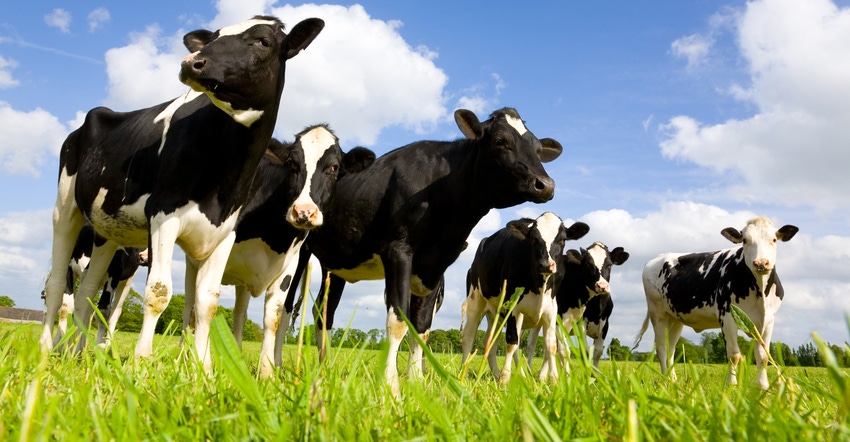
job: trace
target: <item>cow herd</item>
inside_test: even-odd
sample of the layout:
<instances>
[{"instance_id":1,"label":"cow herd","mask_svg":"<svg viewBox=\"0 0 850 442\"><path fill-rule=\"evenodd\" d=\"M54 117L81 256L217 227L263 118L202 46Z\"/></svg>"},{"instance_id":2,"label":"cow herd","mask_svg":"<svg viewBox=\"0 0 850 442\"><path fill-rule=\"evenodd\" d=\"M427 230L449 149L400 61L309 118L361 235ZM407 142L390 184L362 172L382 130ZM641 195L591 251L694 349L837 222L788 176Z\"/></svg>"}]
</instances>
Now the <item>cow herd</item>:
<instances>
[{"instance_id":1,"label":"cow herd","mask_svg":"<svg viewBox=\"0 0 850 442\"><path fill-rule=\"evenodd\" d=\"M92 318L91 298L106 284L98 307L109 321L97 341L108 346L126 292L125 285L141 264L149 267L144 293L143 324L135 350L137 359L151 355L155 324L172 297L171 266L175 244L186 254L184 328L193 330L196 351L206 370L210 368L209 326L217 307L221 285L235 285L234 333L240 342L249 299L265 294L259 374L268 377L281 362L282 337L294 313L299 282L311 256L318 260L325 275L313 312L317 327L332 327L345 284L365 280L384 280L388 343L385 378L395 395L400 390L396 356L410 324L425 341L442 302L446 271L466 247L471 230L490 210L552 200L556 185L542 165L560 156L563 147L551 138L536 138L514 108L498 109L482 122L471 110L458 109L453 115L463 138L453 141L417 141L379 156L360 146L344 153L329 125L309 126L286 144L272 138L284 84L286 62L308 47L325 27L316 17L299 22L288 33L277 17L261 16L214 32L198 29L183 36L190 54L182 61L179 79L192 90L172 101L126 113L100 107L89 111L82 126L70 134L61 148L57 198L53 218L53 256L44 294L46 311L40 346L49 352L65 330L64 317L72 307L81 328ZM506 382L518 358L519 334L529 328L527 359L530 366L538 334L543 332L544 360L538 377L557 379L560 367L569 374L567 335L574 324L582 325L594 340L594 365L598 364L613 306L610 283L611 267L625 263L630 253L595 241L587 248L570 249L567 242L583 238L590 228L580 221L568 226L554 213L545 212L535 219L516 219L480 243L467 276L461 331L464 362L470 355L481 319L506 326L507 356L500 370L494 352L487 355L494 377ZM735 368L740 358L730 306L738 305L751 317L768 343L783 291L775 270L776 240L787 241L798 231L793 225L776 229L766 218L756 218L741 231L727 227L721 234L741 247L712 253L664 254L646 264L643 279L649 309L640 334L652 323L662 372L671 369L676 343L684 325L697 329L722 328L731 365L728 383L736 383ZM421 373L423 349L411 338L409 376ZM767 388L764 350L756 350L760 386ZM512 310L504 310L504 294L519 293ZM317 333L318 347L324 349L322 333Z\"/></svg>"}]
</instances>

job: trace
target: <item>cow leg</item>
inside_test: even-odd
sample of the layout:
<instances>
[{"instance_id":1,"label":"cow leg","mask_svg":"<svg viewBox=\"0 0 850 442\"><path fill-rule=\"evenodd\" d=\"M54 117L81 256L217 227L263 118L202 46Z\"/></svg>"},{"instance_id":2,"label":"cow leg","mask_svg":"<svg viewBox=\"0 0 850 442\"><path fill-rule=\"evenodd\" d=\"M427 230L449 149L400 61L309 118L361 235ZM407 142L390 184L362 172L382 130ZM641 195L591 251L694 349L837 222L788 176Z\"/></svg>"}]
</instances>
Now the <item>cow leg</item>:
<instances>
[{"instance_id":1,"label":"cow leg","mask_svg":"<svg viewBox=\"0 0 850 442\"><path fill-rule=\"evenodd\" d=\"M484 314L487 320L487 323L484 346L486 351L488 342L486 341L492 337L493 337L494 341L490 342L490 350L486 355L491 372L495 380L499 380L502 372L498 366L497 357L495 349L498 345L495 339L498 330L494 329L498 326L498 319L494 313L488 311Z\"/></svg>"},{"instance_id":2,"label":"cow leg","mask_svg":"<svg viewBox=\"0 0 850 442\"><path fill-rule=\"evenodd\" d=\"M302 261L301 255L306 255L308 261L311 255L304 251L299 247L291 258L281 279L273 283L280 289L282 298L280 307L277 312L279 316L279 323L274 340L274 362L276 366L282 367L282 350L292 318L292 300L289 293L294 293L292 288L297 287L300 273L306 268L301 265L307 261Z\"/></svg>"},{"instance_id":3,"label":"cow leg","mask_svg":"<svg viewBox=\"0 0 850 442\"><path fill-rule=\"evenodd\" d=\"M556 355L558 347L557 325L556 316L553 310L551 317L544 319L545 322L542 329L544 334L544 366L548 366L548 370L541 369L539 377L540 381L546 381L547 375L553 382L558 380L558 371L556 368ZM569 361L567 360L564 365L566 372L569 373Z\"/></svg>"},{"instance_id":4,"label":"cow leg","mask_svg":"<svg viewBox=\"0 0 850 442\"><path fill-rule=\"evenodd\" d=\"M171 271L174 247L180 225L179 219L175 217L167 217L156 223L152 222L149 249L149 273L145 289L142 326L134 353L135 358L145 358L151 355L156 324L159 318L169 303L172 296L172 282ZM189 293L190 287L195 288L194 278L190 280L192 261L187 255L186 264L186 279L189 283L186 286L187 295L186 304L190 304Z\"/></svg>"},{"instance_id":5,"label":"cow leg","mask_svg":"<svg viewBox=\"0 0 850 442\"><path fill-rule=\"evenodd\" d=\"M481 293L470 288L469 294L462 304L461 344L462 348L462 366L465 366L473 348L478 329L484 314L485 302Z\"/></svg>"},{"instance_id":6,"label":"cow leg","mask_svg":"<svg viewBox=\"0 0 850 442\"><path fill-rule=\"evenodd\" d=\"M441 296L444 282L441 280L437 287L424 297L412 296L410 306L411 314L410 319L421 340L427 345L434 316L438 307L438 297ZM417 378L421 377L424 370L423 348L419 345L419 341L411 335L409 339L409 355L407 371L408 377L412 377Z\"/></svg>"},{"instance_id":7,"label":"cow leg","mask_svg":"<svg viewBox=\"0 0 850 442\"><path fill-rule=\"evenodd\" d=\"M195 293L195 314L196 318L195 345L199 357L203 363L204 369L209 372L211 365L210 344L209 340L210 326L218 307L218 300L220 295L221 283L227 261L235 241L235 231L229 233L216 247L210 256L201 262L198 268L197 283Z\"/></svg>"},{"instance_id":8,"label":"cow leg","mask_svg":"<svg viewBox=\"0 0 850 442\"><path fill-rule=\"evenodd\" d=\"M108 309L108 315L104 317L107 319L107 331L103 343L104 348L110 346L119 320L123 310L123 305L128 295L131 288L130 282L132 281L135 275L134 275L120 282L114 291L114 293L120 294L117 297L113 294L111 303Z\"/></svg>"},{"instance_id":9,"label":"cow leg","mask_svg":"<svg viewBox=\"0 0 850 442\"><path fill-rule=\"evenodd\" d=\"M67 292L62 295L62 303L58 312L57 325L58 330L54 337L53 344L54 349L59 343L67 332L69 317L74 311L74 292Z\"/></svg>"},{"instance_id":10,"label":"cow leg","mask_svg":"<svg viewBox=\"0 0 850 442\"><path fill-rule=\"evenodd\" d=\"M45 304L46 310L40 344L42 351L50 351L54 348L53 329L59 311L62 305L66 283L67 270L79 232L86 222L74 201L74 193L73 189L75 178L67 176L64 169L60 175L57 198L53 215L53 236L51 268L45 287Z\"/></svg>"},{"instance_id":11,"label":"cow leg","mask_svg":"<svg viewBox=\"0 0 850 442\"><path fill-rule=\"evenodd\" d=\"M674 365L676 348L678 341L683 329L683 324L674 320L667 327L667 341L665 345L666 351L666 367L669 368L669 375L672 381L676 381L677 378ZM659 353L659 359L661 359L661 355Z\"/></svg>"},{"instance_id":12,"label":"cow leg","mask_svg":"<svg viewBox=\"0 0 850 442\"><path fill-rule=\"evenodd\" d=\"M313 310L317 348L319 349L319 354L320 360L324 360L329 356L330 348L330 341L326 342L325 338L332 328L334 320L335 312L339 304L346 283L344 279L335 275L331 274L320 283L319 295L317 295ZM327 298L324 297L327 290Z\"/></svg>"},{"instance_id":13,"label":"cow leg","mask_svg":"<svg viewBox=\"0 0 850 442\"><path fill-rule=\"evenodd\" d=\"M593 366L598 369L600 360L603 353L604 347L604 338L600 336L596 336L598 337L593 338Z\"/></svg>"},{"instance_id":14,"label":"cow leg","mask_svg":"<svg viewBox=\"0 0 850 442\"><path fill-rule=\"evenodd\" d=\"M519 335L522 329L523 314L513 314L507 317L505 335L506 346L505 363L499 377L500 383L506 384L510 380L514 356L518 349ZM492 348L490 353L495 361L495 352Z\"/></svg>"},{"instance_id":15,"label":"cow leg","mask_svg":"<svg viewBox=\"0 0 850 442\"><path fill-rule=\"evenodd\" d=\"M530 329L527 341L526 350L527 363L529 371L532 371L533 360L536 350L537 341L539 334L541 330L541 326ZM545 365L547 362L544 358L543 364Z\"/></svg>"},{"instance_id":16,"label":"cow leg","mask_svg":"<svg viewBox=\"0 0 850 442\"><path fill-rule=\"evenodd\" d=\"M412 252L406 244L391 244L388 248L388 252L382 258L385 269L387 317L386 327L389 346L385 370L385 379L395 397L399 395L399 384L397 362L398 350L408 328L401 316L403 314L410 318L410 280L412 273Z\"/></svg>"},{"instance_id":17,"label":"cow leg","mask_svg":"<svg viewBox=\"0 0 850 442\"><path fill-rule=\"evenodd\" d=\"M185 290L184 308L182 318L182 334L190 331L194 332L196 320L195 315L196 290L198 269L198 263L186 255L186 268L184 278L184 292ZM183 342L183 338L181 334L181 346Z\"/></svg>"},{"instance_id":18,"label":"cow leg","mask_svg":"<svg viewBox=\"0 0 850 442\"><path fill-rule=\"evenodd\" d=\"M737 340L737 327L731 315L728 315L721 321L722 325L721 329L725 341L727 357L729 364L729 371L726 385L737 385L737 368L739 363L743 358L740 351Z\"/></svg>"},{"instance_id":19,"label":"cow leg","mask_svg":"<svg viewBox=\"0 0 850 442\"><path fill-rule=\"evenodd\" d=\"M89 264L83 272L81 276L80 283L75 298L75 321L79 329L80 340L77 347L78 351L82 350L86 344L86 333L83 332L88 329L93 313L93 308L91 302L98 291L104 284L104 280L109 266L118 247L116 243L111 241L107 241L101 245L94 244Z\"/></svg>"},{"instance_id":20,"label":"cow leg","mask_svg":"<svg viewBox=\"0 0 850 442\"><path fill-rule=\"evenodd\" d=\"M769 387L769 383L767 374L768 352L756 341L754 345L755 360L757 365L757 382L760 388L767 390ZM772 332L774 323L772 318L766 318L765 324L761 333L765 346L769 349L772 336Z\"/></svg>"},{"instance_id":21,"label":"cow leg","mask_svg":"<svg viewBox=\"0 0 850 442\"><path fill-rule=\"evenodd\" d=\"M235 288L235 302L232 315L233 325L233 331L234 337L240 349L241 349L242 345L244 326L247 320L247 311L251 295L249 294L246 286L237 285Z\"/></svg>"}]
</instances>

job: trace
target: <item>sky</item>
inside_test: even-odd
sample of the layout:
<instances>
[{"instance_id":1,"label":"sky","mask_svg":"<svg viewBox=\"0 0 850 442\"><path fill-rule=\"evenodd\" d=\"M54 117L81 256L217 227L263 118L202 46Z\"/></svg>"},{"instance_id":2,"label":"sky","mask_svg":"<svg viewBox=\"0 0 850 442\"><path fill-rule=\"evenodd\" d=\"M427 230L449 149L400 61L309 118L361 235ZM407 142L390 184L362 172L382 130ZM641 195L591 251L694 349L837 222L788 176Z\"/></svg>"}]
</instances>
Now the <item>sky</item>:
<instances>
[{"instance_id":1,"label":"sky","mask_svg":"<svg viewBox=\"0 0 850 442\"><path fill-rule=\"evenodd\" d=\"M169 101L188 90L178 79L179 63L187 54L182 35L199 28L214 30L263 13L277 16L290 27L306 17L322 17L327 26L306 50L288 62L286 85L274 136L287 141L308 124L327 122L339 137L344 150L363 145L379 154L420 139L451 140L462 137L451 116L458 107L474 111L483 121L492 111L507 106L516 108L534 135L556 139L564 146L563 154L545 167L557 184L553 201L491 211L470 234L469 247L447 271L446 299L434 322L434 329L458 329L466 274L479 241L515 219L553 211L567 223L582 221L590 225L588 236L567 246L587 247L595 241L630 252L629 261L614 269L611 285L615 305L608 336L630 346L647 312L640 274L645 263L660 253L714 251L735 246L719 235L726 226L742 229L750 218L767 215L776 225L793 224L801 230L791 241L779 245L777 266L787 294L775 322L774 339L796 347L811 341L812 331L832 343L848 342L847 314L850 308L850 46L850 0L763 0L751 1L668 0L653 2L372 2L325 4L288 4L265 0L109 2L5 2L0 5L0 226L0 292L24 308L43 309L40 293L49 267L59 150L65 137L81 124L86 111L101 105L125 112ZM347 284L335 325L383 330L386 319L382 280ZM183 293L183 254L176 253L174 292ZM249 317L261 324L262 300L250 304ZM232 308L233 289L227 286L219 303ZM132 287L143 293L145 272L138 272ZM652 331L648 331L639 350L650 351ZM683 337L699 343L700 336L686 328Z\"/></svg>"}]
</instances>

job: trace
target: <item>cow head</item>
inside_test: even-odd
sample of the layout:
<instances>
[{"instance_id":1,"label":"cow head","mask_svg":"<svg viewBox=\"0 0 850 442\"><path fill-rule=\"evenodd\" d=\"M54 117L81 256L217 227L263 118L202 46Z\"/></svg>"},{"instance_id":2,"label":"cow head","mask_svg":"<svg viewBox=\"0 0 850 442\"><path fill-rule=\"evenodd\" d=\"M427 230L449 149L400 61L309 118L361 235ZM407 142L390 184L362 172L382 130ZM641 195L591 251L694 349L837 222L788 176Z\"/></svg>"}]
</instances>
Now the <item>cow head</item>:
<instances>
[{"instance_id":1,"label":"cow head","mask_svg":"<svg viewBox=\"0 0 850 442\"><path fill-rule=\"evenodd\" d=\"M527 218L509 222L507 227L519 233L526 245L524 249L530 252L530 261L533 267L533 274L547 276L554 274L558 269L559 258L563 253L565 241L578 239L588 232L589 228L585 223L578 222L567 228L559 217L551 212L546 212L534 220Z\"/></svg>"},{"instance_id":2,"label":"cow head","mask_svg":"<svg viewBox=\"0 0 850 442\"><path fill-rule=\"evenodd\" d=\"M256 16L250 20L215 31L201 30L192 31L184 36L184 43L191 53L182 63L179 80L197 91L205 93L215 105L229 114L238 122L248 127L269 111L275 118L284 83L285 62L307 47L323 28L325 22L316 18L307 19L297 24L288 35L284 30L284 26L276 17Z\"/></svg>"},{"instance_id":3,"label":"cow head","mask_svg":"<svg viewBox=\"0 0 850 442\"><path fill-rule=\"evenodd\" d=\"M286 147L274 139L270 145L266 160L274 162L284 170L286 178L279 186L279 191L289 195L286 200L289 205L286 217L287 221L296 228L307 230L323 225L323 212L329 208L335 194L338 177L346 173L356 173L368 167L375 160L375 155L371 150L361 147L355 148L346 155L339 146L338 139L326 125L316 125L307 128L297 135L294 143Z\"/></svg>"},{"instance_id":4,"label":"cow head","mask_svg":"<svg viewBox=\"0 0 850 442\"><path fill-rule=\"evenodd\" d=\"M457 110L454 115L459 128L466 137L478 143L478 156L476 160L476 182L482 186L482 194L488 198L492 198L494 207L499 208L509 207L528 201L542 203L551 200L554 196L555 184L543 168L542 162L552 161L562 153L562 147L557 141L547 138L539 139L527 129L517 111L510 107L493 112L488 120L481 123L473 112L463 109Z\"/></svg>"},{"instance_id":5,"label":"cow head","mask_svg":"<svg viewBox=\"0 0 850 442\"><path fill-rule=\"evenodd\" d=\"M572 249L567 252L566 259L574 265L578 266L580 276L591 297L597 295L610 294L610 279L611 269L613 265L621 265L628 259L629 255L622 247L617 247L610 251L602 242L595 242L587 249L582 248L579 252Z\"/></svg>"},{"instance_id":6,"label":"cow head","mask_svg":"<svg viewBox=\"0 0 850 442\"><path fill-rule=\"evenodd\" d=\"M789 224L777 229L769 219L760 217L749 221L742 232L730 227L723 229L720 234L735 244L743 244L744 261L751 266L751 270L758 275L767 275L774 269L777 255L777 240L788 241L799 231L798 227Z\"/></svg>"}]
</instances>

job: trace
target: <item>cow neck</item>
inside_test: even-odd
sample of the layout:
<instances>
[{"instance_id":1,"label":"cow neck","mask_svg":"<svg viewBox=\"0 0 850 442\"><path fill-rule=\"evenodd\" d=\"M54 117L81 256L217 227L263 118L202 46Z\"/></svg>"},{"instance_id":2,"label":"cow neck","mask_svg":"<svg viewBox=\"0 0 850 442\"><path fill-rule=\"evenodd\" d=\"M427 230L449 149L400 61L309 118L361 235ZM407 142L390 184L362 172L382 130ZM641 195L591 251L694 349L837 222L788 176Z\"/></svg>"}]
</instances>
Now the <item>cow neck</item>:
<instances>
[{"instance_id":1,"label":"cow neck","mask_svg":"<svg viewBox=\"0 0 850 442\"><path fill-rule=\"evenodd\" d=\"M487 185L480 180L476 173L476 168L480 149L478 143L473 140L462 140L443 151L443 156L450 165L450 171L443 181L443 186L439 194L440 205L450 207L453 212L448 214L452 220L452 224L464 228L468 227L467 235L483 217L497 205L491 198L487 198L488 192Z\"/></svg>"},{"instance_id":2,"label":"cow neck","mask_svg":"<svg viewBox=\"0 0 850 442\"><path fill-rule=\"evenodd\" d=\"M776 272L775 268L768 273L763 275L755 274L751 266L747 264L744 255L743 248L739 248L735 250L734 261L737 271L744 275L749 275L747 279L749 279L756 290L759 297L766 298L770 292L771 288L776 284Z\"/></svg>"}]
</instances>

